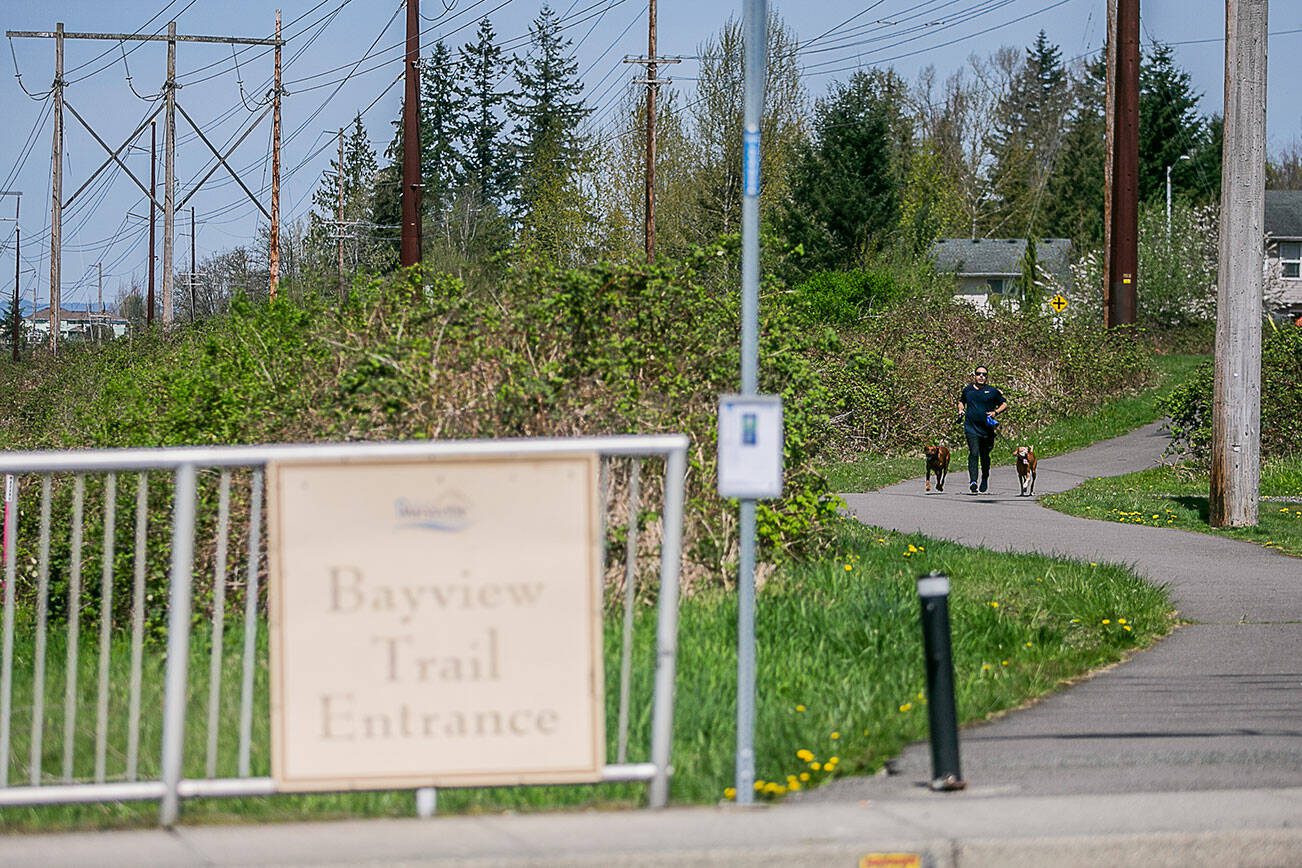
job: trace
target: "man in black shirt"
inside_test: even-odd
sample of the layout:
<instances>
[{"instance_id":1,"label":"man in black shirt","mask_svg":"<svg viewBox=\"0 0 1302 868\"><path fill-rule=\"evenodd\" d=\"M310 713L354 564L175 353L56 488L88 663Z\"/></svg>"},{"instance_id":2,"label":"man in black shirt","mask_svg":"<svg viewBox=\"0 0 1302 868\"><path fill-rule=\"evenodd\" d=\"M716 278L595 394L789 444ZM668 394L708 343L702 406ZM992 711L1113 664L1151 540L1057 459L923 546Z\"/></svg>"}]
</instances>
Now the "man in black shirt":
<instances>
[{"instance_id":1,"label":"man in black shirt","mask_svg":"<svg viewBox=\"0 0 1302 868\"><path fill-rule=\"evenodd\" d=\"M991 452L995 438L996 417L1008 407L1001 392L988 384L988 371L986 366L977 366L974 372L974 382L965 386L959 399L958 406L962 418L969 451L968 465L971 494L987 491ZM980 466L980 479L978 484L978 462Z\"/></svg>"}]
</instances>

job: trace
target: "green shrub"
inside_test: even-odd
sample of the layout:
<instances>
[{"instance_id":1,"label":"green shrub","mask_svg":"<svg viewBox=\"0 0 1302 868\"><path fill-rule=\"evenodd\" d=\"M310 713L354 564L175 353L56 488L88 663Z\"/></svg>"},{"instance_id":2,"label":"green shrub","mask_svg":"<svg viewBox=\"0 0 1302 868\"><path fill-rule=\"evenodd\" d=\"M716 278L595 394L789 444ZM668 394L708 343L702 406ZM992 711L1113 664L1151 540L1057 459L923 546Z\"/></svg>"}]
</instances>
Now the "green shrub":
<instances>
[{"instance_id":1,"label":"green shrub","mask_svg":"<svg viewBox=\"0 0 1302 868\"><path fill-rule=\"evenodd\" d=\"M1297 455L1302 449L1302 327L1267 328L1262 340L1260 432L1262 456ZM1162 407L1171 419L1172 453L1201 462L1209 459L1212 436L1212 419L1211 408L1214 390L1214 364L1210 361L1203 365L1189 382L1173 391Z\"/></svg>"},{"instance_id":2,"label":"green shrub","mask_svg":"<svg viewBox=\"0 0 1302 868\"><path fill-rule=\"evenodd\" d=\"M901 288L894 275L884 268L863 268L847 271L818 271L793 288L788 297L788 303L795 314L806 321L842 325L853 324L872 311L896 300L901 293Z\"/></svg>"}]
</instances>

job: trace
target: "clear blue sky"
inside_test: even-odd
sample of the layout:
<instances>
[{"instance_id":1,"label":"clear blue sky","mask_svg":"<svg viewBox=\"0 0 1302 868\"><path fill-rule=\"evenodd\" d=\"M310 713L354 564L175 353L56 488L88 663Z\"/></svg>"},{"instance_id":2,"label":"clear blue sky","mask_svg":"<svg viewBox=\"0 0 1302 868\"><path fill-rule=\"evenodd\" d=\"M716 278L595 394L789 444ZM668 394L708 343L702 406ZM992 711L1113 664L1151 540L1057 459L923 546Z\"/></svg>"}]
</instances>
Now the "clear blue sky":
<instances>
[{"instance_id":1,"label":"clear blue sky","mask_svg":"<svg viewBox=\"0 0 1302 868\"><path fill-rule=\"evenodd\" d=\"M859 66L891 66L910 81L929 63L944 77L973 53L984 54L1002 45L1025 47L1042 27L1067 59L1097 51L1104 41L1105 0L839 0L806 2L772 0L771 7L806 41L844 24L810 48L832 49L804 55L813 95ZM285 85L281 212L287 220L303 216L335 150L334 131L362 110L371 137L382 151L399 110L402 39L404 21L399 0L283 0ZM14 77L14 55L26 89L39 97L48 92L53 75L54 40L14 38L0 86L0 187L22 190L23 295L47 303L49 274L50 100L29 99ZM8 0L0 8L2 29L52 31L59 20L69 32L154 33L174 16L181 34L269 37L277 4L264 0ZM106 302L145 269L146 249L145 198L123 171L107 172L64 212L63 283L65 303L95 300L95 263L103 261ZM67 40L65 55L66 98L114 148L151 112L165 72L165 50L160 43L127 43L127 57L118 42ZM272 56L261 46L233 56L229 45L178 44L179 102L223 151L257 117L270 80ZM646 0L553 0L557 12L568 17L583 79L598 122L610 121L609 108L640 71L621 58L646 52ZM1219 111L1222 98L1224 3L1219 0L1143 0L1144 39L1174 43L1179 64L1191 72L1206 112ZM1271 5L1268 134L1272 151L1302 134L1302 0L1276 0ZM253 241L261 214L223 170L219 170L178 216L177 263L189 265L189 204L197 208L199 256ZM541 7L539 0L423 0L423 51L442 37L453 47L471 37L479 19L488 14L508 48L523 54L529 24ZM658 0L659 53L689 56L731 16L741 17L741 0ZM107 156L70 113L66 117L65 200ZM270 118L259 123L230 160L264 203L269 186ZM210 153L178 114L178 177L181 197L210 164ZM0 223L0 283L8 294L13 267L12 222ZM666 70L689 95L696 65L690 60ZM148 155L137 151L126 159L148 183ZM0 200L0 216L13 216L13 199ZM137 140L148 148L148 130Z\"/></svg>"}]
</instances>

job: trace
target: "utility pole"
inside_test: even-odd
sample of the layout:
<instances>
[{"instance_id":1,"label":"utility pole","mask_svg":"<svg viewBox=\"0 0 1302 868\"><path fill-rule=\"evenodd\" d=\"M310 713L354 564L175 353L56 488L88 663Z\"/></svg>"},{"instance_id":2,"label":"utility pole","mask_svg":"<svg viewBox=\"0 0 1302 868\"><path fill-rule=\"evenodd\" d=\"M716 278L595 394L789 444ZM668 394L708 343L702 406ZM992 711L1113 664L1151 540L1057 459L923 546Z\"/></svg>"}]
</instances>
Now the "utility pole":
<instances>
[{"instance_id":1,"label":"utility pole","mask_svg":"<svg viewBox=\"0 0 1302 868\"><path fill-rule=\"evenodd\" d=\"M5 190L0 192L0 197L7 196L15 196L15 215L13 219L15 224L15 257L14 286L12 304L11 336L12 358L15 362L19 361L19 343L21 338L20 325L21 320L20 307L21 240L20 211L21 191L13 191Z\"/></svg>"},{"instance_id":2,"label":"utility pole","mask_svg":"<svg viewBox=\"0 0 1302 868\"><path fill-rule=\"evenodd\" d=\"M197 320L197 296L196 247L197 228L195 214L195 208L191 206L191 238L190 251L191 255L190 270L191 319L192 324Z\"/></svg>"},{"instance_id":3,"label":"utility pole","mask_svg":"<svg viewBox=\"0 0 1302 868\"><path fill-rule=\"evenodd\" d=\"M273 96L271 204L269 240L269 297L274 300L278 291L280 263L279 236L280 152L281 117L281 12L277 8L275 16L274 83Z\"/></svg>"},{"instance_id":4,"label":"utility pole","mask_svg":"<svg viewBox=\"0 0 1302 868\"><path fill-rule=\"evenodd\" d=\"M338 270L338 286L339 298L341 302L346 301L346 295L344 272L344 242L343 231L344 209L344 130L341 126L338 133L337 193L337 212L336 227Z\"/></svg>"},{"instance_id":5,"label":"utility pole","mask_svg":"<svg viewBox=\"0 0 1302 868\"><path fill-rule=\"evenodd\" d=\"M400 243L400 263L404 268L421 262L421 203L422 181L420 172L419 87L420 32L419 13L419 0L406 0L406 44L403 116L403 162L401 196L402 225Z\"/></svg>"},{"instance_id":6,"label":"utility pole","mask_svg":"<svg viewBox=\"0 0 1302 868\"><path fill-rule=\"evenodd\" d=\"M173 321L174 246L175 228L175 145L176 135L175 112L175 74L176 24L173 20L168 27L167 56L167 75L164 87L166 100L165 115L165 178L164 205L162 307L162 326L165 332L170 329Z\"/></svg>"},{"instance_id":7,"label":"utility pole","mask_svg":"<svg viewBox=\"0 0 1302 868\"><path fill-rule=\"evenodd\" d=\"M647 78L635 83L644 83L647 88L646 117L645 198L645 222L644 227L646 256L648 262L653 262L655 251L655 227L656 107L657 91L660 84L669 79L658 79L657 74L658 65L682 62L680 57L657 57L657 17L656 0L649 0L648 15L648 53L646 57L625 57L623 62L647 65Z\"/></svg>"},{"instance_id":8,"label":"utility pole","mask_svg":"<svg viewBox=\"0 0 1302 868\"><path fill-rule=\"evenodd\" d=\"M1116 86L1115 77L1112 73L1117 64L1117 0L1107 0L1107 12L1105 48L1105 143L1104 188L1102 295L1103 320L1106 327L1111 324L1111 292L1110 279L1111 271L1113 192L1113 121L1116 103Z\"/></svg>"},{"instance_id":9,"label":"utility pole","mask_svg":"<svg viewBox=\"0 0 1302 868\"><path fill-rule=\"evenodd\" d=\"M649 0L648 15L648 36L646 134L645 207L645 247L648 264L654 261L655 243L655 215L656 109L657 68L656 61L656 36L657 32L656 11L656 0Z\"/></svg>"},{"instance_id":10,"label":"utility pole","mask_svg":"<svg viewBox=\"0 0 1302 868\"><path fill-rule=\"evenodd\" d=\"M157 155L156 140L156 122L151 120L150 202L149 225L149 250L146 322L147 326L152 326L154 321L155 299L155 256L156 204L155 198L156 188L156 159Z\"/></svg>"},{"instance_id":11,"label":"utility pole","mask_svg":"<svg viewBox=\"0 0 1302 868\"><path fill-rule=\"evenodd\" d=\"M102 315L105 311L103 300L103 280L102 261L96 263L98 275L97 284L97 289L98 305Z\"/></svg>"},{"instance_id":12,"label":"utility pole","mask_svg":"<svg viewBox=\"0 0 1302 868\"><path fill-rule=\"evenodd\" d=\"M1219 248L1217 320L1209 502L1212 527L1250 527L1258 522L1260 462L1261 345L1268 1L1264 0L1226 0L1226 32L1223 167Z\"/></svg>"},{"instance_id":13,"label":"utility pole","mask_svg":"<svg viewBox=\"0 0 1302 868\"><path fill-rule=\"evenodd\" d=\"M1112 159L1110 230L1107 280L1108 294L1105 322L1108 326L1132 324L1136 321L1136 285L1138 269L1138 100L1140 55L1139 32L1139 0L1116 0L1116 25L1111 35L1116 47L1114 64L1109 70L1109 78L1115 80L1113 112L1108 117L1109 142Z\"/></svg>"},{"instance_id":14,"label":"utility pole","mask_svg":"<svg viewBox=\"0 0 1302 868\"><path fill-rule=\"evenodd\" d=\"M56 52L55 79L53 85L53 141L51 207L51 256L50 263L49 344L52 355L57 355L60 335L61 289L62 184L63 138L63 60L64 26L62 22L57 22L55 34Z\"/></svg>"}]
</instances>

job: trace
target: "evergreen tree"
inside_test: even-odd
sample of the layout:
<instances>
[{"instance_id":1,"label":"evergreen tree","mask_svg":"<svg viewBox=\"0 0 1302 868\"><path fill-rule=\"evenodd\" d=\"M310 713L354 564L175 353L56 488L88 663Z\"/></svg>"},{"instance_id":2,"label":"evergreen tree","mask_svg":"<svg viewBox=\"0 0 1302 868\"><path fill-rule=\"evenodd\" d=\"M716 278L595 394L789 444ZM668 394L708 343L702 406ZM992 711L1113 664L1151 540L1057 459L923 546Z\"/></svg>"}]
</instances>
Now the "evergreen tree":
<instances>
[{"instance_id":1,"label":"evergreen tree","mask_svg":"<svg viewBox=\"0 0 1302 868\"><path fill-rule=\"evenodd\" d=\"M994 161L991 178L996 210L993 230L1004 234L1026 236L1043 235L1046 223L1046 189L1063 140L1062 126L1070 98L1068 76L1062 64L1059 47L1049 42L1045 33L1041 30L1014 77L1009 90L996 107L996 123L991 145Z\"/></svg>"},{"instance_id":2,"label":"evergreen tree","mask_svg":"<svg viewBox=\"0 0 1302 868\"><path fill-rule=\"evenodd\" d=\"M475 41L459 48L458 77L453 93L461 109L461 122L457 132L461 181L471 188L470 197L504 211L513 196L514 175L506 113L506 95L496 89L508 71L490 21L485 17L480 23Z\"/></svg>"},{"instance_id":3,"label":"evergreen tree","mask_svg":"<svg viewBox=\"0 0 1302 868\"><path fill-rule=\"evenodd\" d=\"M1085 66L1072 82L1073 102L1061 151L1049 180L1044 208L1048 236L1071 238L1080 249L1101 244L1103 237L1104 171L1106 155L1106 56L1102 54Z\"/></svg>"},{"instance_id":4,"label":"evergreen tree","mask_svg":"<svg viewBox=\"0 0 1302 868\"><path fill-rule=\"evenodd\" d=\"M12 297L6 297L3 308L0 312L0 329L3 333L0 337L0 344L9 350L12 358L13 335L17 332L19 338L19 349L23 348L24 334L21 305L15 305Z\"/></svg>"},{"instance_id":5,"label":"evergreen tree","mask_svg":"<svg viewBox=\"0 0 1302 868\"><path fill-rule=\"evenodd\" d=\"M460 158L456 146L456 139L464 125L456 92L456 71L452 55L441 39L436 44L420 70L421 102L420 108L421 146L422 205L426 215L435 215L435 222L448 206L461 174Z\"/></svg>"},{"instance_id":6,"label":"evergreen tree","mask_svg":"<svg viewBox=\"0 0 1302 868\"><path fill-rule=\"evenodd\" d=\"M853 266L870 244L883 241L899 221L899 194L906 158L894 133L897 117L902 115L904 84L893 72L856 72L847 83L833 83L829 94L815 103L811 140L798 159L792 177L792 206L785 221L789 241L802 245L812 267L835 268Z\"/></svg>"},{"instance_id":7,"label":"evergreen tree","mask_svg":"<svg viewBox=\"0 0 1302 868\"><path fill-rule=\"evenodd\" d=\"M518 97L510 101L510 110L517 123L517 148L519 180L517 210L523 235L542 249L555 254L573 255L577 244L586 243L590 221L584 196L578 186L580 175L588 169L585 141L577 128L590 111L581 98L583 86L577 75L578 65L571 48L571 41L561 36L559 18L546 3L530 28L531 46L526 58L516 61Z\"/></svg>"},{"instance_id":8,"label":"evergreen tree","mask_svg":"<svg viewBox=\"0 0 1302 868\"><path fill-rule=\"evenodd\" d=\"M1205 199L1212 186L1219 190L1219 171L1214 186L1191 162L1193 156L1207 145L1210 129L1197 111L1200 95L1193 90L1190 75L1175 64L1171 46L1157 45L1142 64L1140 74L1140 99L1139 194L1141 201L1160 201L1165 199L1166 171L1170 165L1173 190L1182 196L1200 200ZM1191 160L1182 160L1181 156L1189 156Z\"/></svg>"},{"instance_id":9,"label":"evergreen tree","mask_svg":"<svg viewBox=\"0 0 1302 868\"><path fill-rule=\"evenodd\" d=\"M374 267L375 246L371 240L373 234L368 224L374 219L379 197L377 158L359 113L345 136L342 172L344 199L342 219L345 225L338 227L338 181L341 170L337 156L331 159L326 177L314 194L305 247L308 261L303 264L303 271L333 273L337 268L337 233L341 232L350 239L345 241L346 267Z\"/></svg>"}]
</instances>

